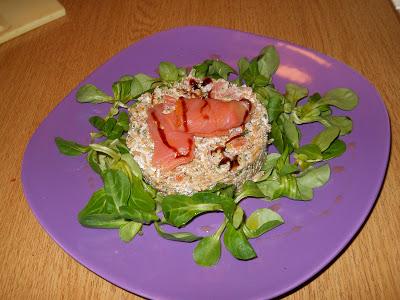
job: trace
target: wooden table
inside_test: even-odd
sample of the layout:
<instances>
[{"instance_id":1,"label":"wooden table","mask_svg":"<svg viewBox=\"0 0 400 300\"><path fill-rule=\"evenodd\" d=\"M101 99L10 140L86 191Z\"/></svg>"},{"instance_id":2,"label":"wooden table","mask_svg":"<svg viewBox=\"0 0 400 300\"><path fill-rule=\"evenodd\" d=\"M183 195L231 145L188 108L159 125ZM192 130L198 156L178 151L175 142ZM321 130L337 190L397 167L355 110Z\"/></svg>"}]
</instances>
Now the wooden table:
<instances>
[{"instance_id":1,"label":"wooden table","mask_svg":"<svg viewBox=\"0 0 400 300\"><path fill-rule=\"evenodd\" d=\"M347 64L360 72L377 88L385 102L391 118L392 132L392 154L384 186L372 214L357 237L346 250L332 265L316 278L287 296L292 299L395 299L400 297L400 265L399 260L400 196L400 110L398 106L400 101L400 18L389 0L343 0L329 1L317 0L221 1L217 0L189 1L74 1L62 0L67 16L8 42L0 46L0 135L2 143L0 154L2 166L0 174L0 229L2 242L0 246L0 299L83 299L112 299L139 298L109 283L85 268L63 251L43 230L33 215L24 197L20 178L22 157L29 139L41 122L68 93L92 71L120 50L150 34L174 27L188 25L211 25L255 33L285 40L325 53Z\"/></svg>"}]
</instances>

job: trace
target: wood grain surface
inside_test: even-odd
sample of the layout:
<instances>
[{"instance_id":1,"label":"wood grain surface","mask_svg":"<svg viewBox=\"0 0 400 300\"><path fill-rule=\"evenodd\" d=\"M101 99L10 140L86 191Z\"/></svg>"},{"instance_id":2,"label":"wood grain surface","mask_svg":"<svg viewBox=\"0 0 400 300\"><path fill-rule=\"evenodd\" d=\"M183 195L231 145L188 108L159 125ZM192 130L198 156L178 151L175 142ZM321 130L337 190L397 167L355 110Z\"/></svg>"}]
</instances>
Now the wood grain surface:
<instances>
[{"instance_id":1,"label":"wood grain surface","mask_svg":"<svg viewBox=\"0 0 400 300\"><path fill-rule=\"evenodd\" d=\"M141 299L117 287L88 270L65 253L43 230L31 212L23 193L20 175L24 150L31 136L42 121L69 92L91 72L120 50L150 34L177 26L194 25L211 25L254 33L290 41L332 56L357 70L375 86L384 100L390 115L392 131L392 147L390 163L385 182L378 200L369 218L358 235L345 252L317 277L285 296L289 299L400 299L399 231L400 225L400 108L400 18L389 0L339 0L333 1L315 0L221 1L217 0L187 1L96 1L62 0L67 16L39 28L0 46L0 136L2 143L0 150L1 165L0 178L0 267L0 299Z\"/></svg>"}]
</instances>

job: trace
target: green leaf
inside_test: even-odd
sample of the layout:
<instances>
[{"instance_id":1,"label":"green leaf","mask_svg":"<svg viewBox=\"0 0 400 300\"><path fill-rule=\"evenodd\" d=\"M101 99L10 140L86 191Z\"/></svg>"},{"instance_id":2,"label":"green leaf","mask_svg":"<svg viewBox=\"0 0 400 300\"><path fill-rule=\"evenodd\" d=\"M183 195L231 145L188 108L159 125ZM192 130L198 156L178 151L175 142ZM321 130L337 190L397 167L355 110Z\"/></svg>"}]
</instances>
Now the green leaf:
<instances>
[{"instance_id":1,"label":"green leaf","mask_svg":"<svg viewBox=\"0 0 400 300\"><path fill-rule=\"evenodd\" d=\"M193 253L193 258L195 262L199 265L208 267L217 264L220 258L221 254L221 243L218 237L213 235L208 237L203 238L196 246Z\"/></svg>"},{"instance_id":2,"label":"green leaf","mask_svg":"<svg viewBox=\"0 0 400 300\"><path fill-rule=\"evenodd\" d=\"M336 127L329 127L327 128L326 128L316 136L313 138L312 143L319 147L320 151L325 151L332 143L338 136L340 132L340 129Z\"/></svg>"},{"instance_id":3,"label":"green leaf","mask_svg":"<svg viewBox=\"0 0 400 300\"><path fill-rule=\"evenodd\" d=\"M119 170L108 169L103 173L104 189L107 195L109 195L113 200L118 210L122 206L126 205L128 201L131 191L129 179L125 173Z\"/></svg>"},{"instance_id":4,"label":"green leaf","mask_svg":"<svg viewBox=\"0 0 400 300\"><path fill-rule=\"evenodd\" d=\"M326 105L324 104L335 106L343 110L351 110L355 108L357 106L358 102L358 96L351 89L345 88L336 88L327 92L319 101L319 105Z\"/></svg>"},{"instance_id":5,"label":"green leaf","mask_svg":"<svg viewBox=\"0 0 400 300\"><path fill-rule=\"evenodd\" d=\"M303 161L310 162L316 162L322 160L322 156L321 149L315 144L306 144L297 149L294 150L297 155L295 155L296 158Z\"/></svg>"},{"instance_id":6,"label":"green leaf","mask_svg":"<svg viewBox=\"0 0 400 300\"><path fill-rule=\"evenodd\" d=\"M221 199L216 194L208 193L210 197L197 196L193 195L192 197L184 195L169 195L164 198L161 204L164 216L169 223L176 227L180 227L184 225L198 215L205 212L222 210L222 205L217 202Z\"/></svg>"},{"instance_id":7,"label":"green leaf","mask_svg":"<svg viewBox=\"0 0 400 300\"><path fill-rule=\"evenodd\" d=\"M218 60L214 60L210 66L208 72L209 73L208 75L214 78L222 78L226 80L228 79L229 74L234 73L236 73L236 71L231 67L227 64L222 61Z\"/></svg>"},{"instance_id":8,"label":"green leaf","mask_svg":"<svg viewBox=\"0 0 400 300\"><path fill-rule=\"evenodd\" d=\"M101 131L103 128L105 124L105 123L104 119L98 116L93 116L89 118L89 121L92 126Z\"/></svg>"},{"instance_id":9,"label":"green leaf","mask_svg":"<svg viewBox=\"0 0 400 300\"><path fill-rule=\"evenodd\" d=\"M154 222L154 225L156 230L159 235L165 239L174 241L185 242L191 243L192 242L202 239L202 237L198 236L195 235L189 232L180 232L170 233L163 231L161 227L158 223L159 222Z\"/></svg>"},{"instance_id":10,"label":"green leaf","mask_svg":"<svg viewBox=\"0 0 400 300\"><path fill-rule=\"evenodd\" d=\"M102 91L98 89L98 88L91 84L86 84L82 86L81 86L77 92L76 95L77 101L81 103L96 103L113 102L113 98Z\"/></svg>"},{"instance_id":11,"label":"green leaf","mask_svg":"<svg viewBox=\"0 0 400 300\"><path fill-rule=\"evenodd\" d=\"M285 196L292 199L300 199L304 200L299 192L296 179L297 178L292 175L285 175L287 176L283 176L280 178L281 190L282 196Z\"/></svg>"},{"instance_id":12,"label":"green leaf","mask_svg":"<svg viewBox=\"0 0 400 300\"><path fill-rule=\"evenodd\" d=\"M156 206L155 201L150 193L146 191L141 180L136 177L131 177L131 191L128 203L124 206L120 208L121 214L126 218L138 222L147 224L153 221L157 221L159 218L156 214L155 210Z\"/></svg>"},{"instance_id":13,"label":"green leaf","mask_svg":"<svg viewBox=\"0 0 400 300\"><path fill-rule=\"evenodd\" d=\"M231 221L233 217L234 212L236 208L236 206L232 198L231 196L230 198L231 193L227 193L226 195L222 189L222 193L218 194L211 193L207 192L199 192L195 194L192 195L193 202L194 201L198 203L213 203L220 204L222 208L227 219Z\"/></svg>"},{"instance_id":14,"label":"green leaf","mask_svg":"<svg viewBox=\"0 0 400 300\"><path fill-rule=\"evenodd\" d=\"M205 60L200 64L193 66L193 68L195 71L195 76L198 78L202 78L207 77L208 73L209 66L211 65L213 61L211 60Z\"/></svg>"},{"instance_id":15,"label":"green leaf","mask_svg":"<svg viewBox=\"0 0 400 300\"><path fill-rule=\"evenodd\" d=\"M129 117L127 113L122 111L121 111L118 116L117 124L122 127L124 131L128 131L129 129Z\"/></svg>"},{"instance_id":16,"label":"green leaf","mask_svg":"<svg viewBox=\"0 0 400 300\"><path fill-rule=\"evenodd\" d=\"M352 121L349 117L343 116L332 116L328 115L323 117L319 120L324 126L329 127L336 127L340 129L340 135L342 136L351 133L352 129Z\"/></svg>"},{"instance_id":17,"label":"green leaf","mask_svg":"<svg viewBox=\"0 0 400 300\"><path fill-rule=\"evenodd\" d=\"M255 182L247 180L242 186L239 195L236 196L235 202L237 203L241 200L247 197L253 197L260 198L264 197L264 195L260 190Z\"/></svg>"},{"instance_id":18,"label":"green leaf","mask_svg":"<svg viewBox=\"0 0 400 300\"><path fill-rule=\"evenodd\" d=\"M280 176L283 176L294 173L298 171L298 166L294 164L285 164L281 169L279 172Z\"/></svg>"},{"instance_id":19,"label":"green leaf","mask_svg":"<svg viewBox=\"0 0 400 300\"><path fill-rule=\"evenodd\" d=\"M255 59L253 59L248 66L248 68L244 72L242 76L247 86L253 86L257 78L260 74L258 68L257 60Z\"/></svg>"},{"instance_id":20,"label":"green leaf","mask_svg":"<svg viewBox=\"0 0 400 300\"><path fill-rule=\"evenodd\" d=\"M142 93L146 91L147 91L151 90L153 85L153 84L158 80L145 74L139 73L134 76L134 77L140 85L142 89Z\"/></svg>"},{"instance_id":21,"label":"green leaf","mask_svg":"<svg viewBox=\"0 0 400 300\"><path fill-rule=\"evenodd\" d=\"M266 197L270 200L272 200L278 198L282 196L282 188L280 183L279 180L275 179L266 179L268 180L261 181L256 183L259 190L263 193L264 197Z\"/></svg>"},{"instance_id":22,"label":"green leaf","mask_svg":"<svg viewBox=\"0 0 400 300\"><path fill-rule=\"evenodd\" d=\"M237 206L233 217L232 224L236 229L239 228L243 221L244 216L244 212L242 208L239 206Z\"/></svg>"},{"instance_id":23,"label":"green leaf","mask_svg":"<svg viewBox=\"0 0 400 300\"><path fill-rule=\"evenodd\" d=\"M346 144L341 140L337 139L322 153L323 159L326 160L334 158L339 156L343 154L346 150Z\"/></svg>"},{"instance_id":24,"label":"green leaf","mask_svg":"<svg viewBox=\"0 0 400 300\"><path fill-rule=\"evenodd\" d=\"M108 131L107 137L112 140L117 139L119 139L122 135L124 133L124 129L120 125L116 124L115 125L111 131L109 133Z\"/></svg>"},{"instance_id":25,"label":"green leaf","mask_svg":"<svg viewBox=\"0 0 400 300\"><path fill-rule=\"evenodd\" d=\"M112 132L117 123L117 120L113 118L108 118L110 119L107 119L103 127L103 131L108 137Z\"/></svg>"},{"instance_id":26,"label":"green leaf","mask_svg":"<svg viewBox=\"0 0 400 300\"><path fill-rule=\"evenodd\" d=\"M229 252L236 258L242 260L249 260L257 256L253 248L247 239L245 235L241 229L235 229L231 223L227 223L226 228L224 235L224 243Z\"/></svg>"},{"instance_id":27,"label":"green leaf","mask_svg":"<svg viewBox=\"0 0 400 300\"><path fill-rule=\"evenodd\" d=\"M80 224L86 227L98 228L113 229L117 229L128 222L124 219L118 214L93 214L95 215L90 215L83 217L79 220Z\"/></svg>"},{"instance_id":28,"label":"green leaf","mask_svg":"<svg viewBox=\"0 0 400 300\"><path fill-rule=\"evenodd\" d=\"M277 213L267 208L261 208L253 212L246 220L243 230L244 234L249 238L256 238L278 226L284 223L284 221L281 216Z\"/></svg>"},{"instance_id":29,"label":"green leaf","mask_svg":"<svg viewBox=\"0 0 400 300\"><path fill-rule=\"evenodd\" d=\"M85 153L89 151L91 149L87 146L85 146L77 143L73 141L65 140L60 137L55 137L55 142L58 148L59 152L65 155L72 156L77 156Z\"/></svg>"},{"instance_id":30,"label":"green leaf","mask_svg":"<svg viewBox=\"0 0 400 300\"><path fill-rule=\"evenodd\" d=\"M258 59L258 67L259 73L265 77L270 84L272 77L272 75L275 73L279 66L280 61L279 56L274 46L268 46L264 48L263 48Z\"/></svg>"},{"instance_id":31,"label":"green leaf","mask_svg":"<svg viewBox=\"0 0 400 300\"><path fill-rule=\"evenodd\" d=\"M286 139L290 144L295 149L299 147L299 143L300 137L298 129L294 123L287 117L282 117L285 115L281 115L282 124L283 124L284 131L284 135Z\"/></svg>"},{"instance_id":32,"label":"green leaf","mask_svg":"<svg viewBox=\"0 0 400 300\"><path fill-rule=\"evenodd\" d=\"M141 181L142 177L142 173L141 170L139 166L132 156L132 155L128 153L123 153L125 154L121 154L121 160L125 162L129 168L130 173L134 176L138 177Z\"/></svg>"},{"instance_id":33,"label":"green leaf","mask_svg":"<svg viewBox=\"0 0 400 300\"><path fill-rule=\"evenodd\" d=\"M243 57L241 58L240 58L237 64L239 69L239 77L242 77L243 75L249 67L249 63L250 64L247 58Z\"/></svg>"},{"instance_id":34,"label":"green leaf","mask_svg":"<svg viewBox=\"0 0 400 300\"><path fill-rule=\"evenodd\" d=\"M123 224L127 223L124 219L119 216L118 211L111 197L105 193L104 189L100 189L94 193L84 208L79 212L78 217L79 222L84 226L88 227L105 228L118 228Z\"/></svg>"},{"instance_id":35,"label":"green leaf","mask_svg":"<svg viewBox=\"0 0 400 300\"><path fill-rule=\"evenodd\" d=\"M132 221L128 223L123 225L119 228L119 233L120 239L124 241L125 242L130 242L137 234L141 229L143 224Z\"/></svg>"},{"instance_id":36,"label":"green leaf","mask_svg":"<svg viewBox=\"0 0 400 300\"><path fill-rule=\"evenodd\" d=\"M273 143L274 145L281 154L284 150L285 145L284 144L283 137L283 133L276 121L273 121L271 124L271 138L273 139Z\"/></svg>"},{"instance_id":37,"label":"green leaf","mask_svg":"<svg viewBox=\"0 0 400 300\"><path fill-rule=\"evenodd\" d=\"M175 64L168 62L161 62L159 65L159 73L162 80L167 81L174 81L178 80L179 75L178 73L178 69Z\"/></svg>"},{"instance_id":38,"label":"green leaf","mask_svg":"<svg viewBox=\"0 0 400 300\"><path fill-rule=\"evenodd\" d=\"M282 98L273 96L268 99L267 106L268 115L270 122L277 120L284 110L284 106L283 103Z\"/></svg>"},{"instance_id":39,"label":"green leaf","mask_svg":"<svg viewBox=\"0 0 400 300\"><path fill-rule=\"evenodd\" d=\"M88 151L87 160L90 166L93 170L94 171L100 175L102 174L104 166L102 166L98 156L98 154L96 151L92 150Z\"/></svg>"},{"instance_id":40,"label":"green leaf","mask_svg":"<svg viewBox=\"0 0 400 300\"><path fill-rule=\"evenodd\" d=\"M312 167L311 167L306 170L300 175L297 178L297 183L305 187L311 188L315 188L323 186L329 179L330 175L330 169L328 164L326 164L316 168Z\"/></svg>"},{"instance_id":41,"label":"green leaf","mask_svg":"<svg viewBox=\"0 0 400 300\"><path fill-rule=\"evenodd\" d=\"M112 88L114 96L114 99L119 101L123 103L126 103L132 99L131 92L131 90L132 80L125 80L121 81L118 81L114 83L113 82Z\"/></svg>"},{"instance_id":42,"label":"green leaf","mask_svg":"<svg viewBox=\"0 0 400 300\"><path fill-rule=\"evenodd\" d=\"M267 153L266 159L265 159L263 164L262 169L264 172L263 179L267 179L271 174L273 170L276 166L278 161L281 156L281 154L277 153L269 153L268 155Z\"/></svg>"},{"instance_id":43,"label":"green leaf","mask_svg":"<svg viewBox=\"0 0 400 300\"><path fill-rule=\"evenodd\" d=\"M295 106L298 101L302 99L308 95L308 89L305 87L300 86L293 83L287 83L286 86L286 91L285 96L288 101L293 105L291 106Z\"/></svg>"}]
</instances>

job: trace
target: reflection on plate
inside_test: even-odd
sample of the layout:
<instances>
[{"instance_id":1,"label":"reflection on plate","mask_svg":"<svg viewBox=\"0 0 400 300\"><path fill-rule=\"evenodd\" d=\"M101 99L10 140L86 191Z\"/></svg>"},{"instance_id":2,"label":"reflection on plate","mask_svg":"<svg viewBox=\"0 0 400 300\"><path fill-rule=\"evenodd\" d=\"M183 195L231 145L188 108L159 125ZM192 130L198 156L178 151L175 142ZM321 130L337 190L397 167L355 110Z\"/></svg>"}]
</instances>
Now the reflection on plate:
<instances>
[{"instance_id":1,"label":"reflection on plate","mask_svg":"<svg viewBox=\"0 0 400 300\"><path fill-rule=\"evenodd\" d=\"M79 225L76 215L91 195L101 184L100 179L87 167L84 157L73 158L60 155L54 144L54 136L60 136L87 144L91 125L86 121L91 115L105 113L107 105L85 105L77 103L74 98L76 90L72 91L45 120L34 134L27 148L23 163L22 177L26 196L31 207L42 226L61 247L78 261L102 277L131 292L151 298L176 299L247 299L270 298L291 290L313 276L331 261L349 242L365 220L375 201L383 181L388 158L390 139L389 121L385 107L373 86L356 72L338 61L316 52L285 42L241 32L209 27L182 27L153 35L138 42L119 53L95 71L81 84L91 83L111 93L111 84L121 75L141 72L153 75L160 61L171 61L180 66L190 66L210 57L218 57L233 65L242 56L254 57L264 45L275 45L281 57L281 64L273 80L280 91L289 80L307 86L311 92L324 92L335 87L350 87L361 97L357 108L348 114L354 121L353 133L344 138L349 150L342 156L331 162L332 174L331 179L325 187L316 190L314 198L310 203L285 199L269 202L254 199L244 200L244 206L247 211L262 207L271 207L282 215L287 223L251 242L258 255L257 259L245 262L234 259L224 250L219 264L211 268L201 268L192 261L193 244L178 243L160 239L152 228L146 228L143 235L128 244L123 243L115 230L88 229ZM197 233L215 229L221 215L205 215L190 226ZM320 128L316 125L306 127L304 141L311 137Z\"/></svg>"}]
</instances>

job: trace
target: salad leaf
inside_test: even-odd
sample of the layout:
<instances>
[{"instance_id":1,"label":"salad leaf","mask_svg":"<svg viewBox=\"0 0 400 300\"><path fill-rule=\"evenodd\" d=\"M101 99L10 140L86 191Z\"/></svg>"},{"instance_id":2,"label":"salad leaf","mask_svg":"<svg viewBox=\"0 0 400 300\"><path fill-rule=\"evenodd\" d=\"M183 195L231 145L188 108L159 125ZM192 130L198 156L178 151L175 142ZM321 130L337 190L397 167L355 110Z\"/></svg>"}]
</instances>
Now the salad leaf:
<instances>
[{"instance_id":1,"label":"salad leaf","mask_svg":"<svg viewBox=\"0 0 400 300\"><path fill-rule=\"evenodd\" d=\"M193 258L195 262L199 265L208 267L217 264L220 258L221 254L221 244L219 236L212 235L202 239L197 245L194 250L193 254Z\"/></svg>"},{"instance_id":2,"label":"salad leaf","mask_svg":"<svg viewBox=\"0 0 400 300\"><path fill-rule=\"evenodd\" d=\"M113 98L102 91L93 85L91 84L86 84L79 88L79 89L76 94L76 98L78 102L83 103L96 103L113 102Z\"/></svg>"},{"instance_id":3,"label":"salad leaf","mask_svg":"<svg viewBox=\"0 0 400 300\"><path fill-rule=\"evenodd\" d=\"M326 105L324 104L335 106L343 110L351 110L355 108L357 106L358 102L358 96L351 89L345 88L337 88L329 91L319 100L318 105Z\"/></svg>"},{"instance_id":4,"label":"salad leaf","mask_svg":"<svg viewBox=\"0 0 400 300\"><path fill-rule=\"evenodd\" d=\"M168 62L161 62L159 65L159 73L162 80L169 81L175 81L179 78L178 69L175 64Z\"/></svg>"},{"instance_id":5,"label":"salad leaf","mask_svg":"<svg viewBox=\"0 0 400 300\"><path fill-rule=\"evenodd\" d=\"M279 56L274 46L267 46L261 50L261 52L257 62L259 73L266 78L268 83L270 83L272 79L272 75L277 71L280 61Z\"/></svg>"},{"instance_id":6,"label":"salad leaf","mask_svg":"<svg viewBox=\"0 0 400 300\"><path fill-rule=\"evenodd\" d=\"M181 232L169 233L165 231L164 232L158 222L154 222L154 225L158 234L165 239L182 242L188 242L188 243L196 241L202 239L202 237L198 236L195 235L189 232Z\"/></svg>"},{"instance_id":7,"label":"salad leaf","mask_svg":"<svg viewBox=\"0 0 400 300\"><path fill-rule=\"evenodd\" d=\"M103 128L105 124L105 120L102 118L98 116L93 116L89 118L89 121L92 126L101 131Z\"/></svg>"},{"instance_id":8,"label":"salad leaf","mask_svg":"<svg viewBox=\"0 0 400 300\"><path fill-rule=\"evenodd\" d=\"M80 211L78 215L78 219L81 225L88 227L103 228L118 228L122 225L127 223L119 214L116 206L111 197L105 193L104 189L100 189L94 193L84 208Z\"/></svg>"},{"instance_id":9,"label":"salad leaf","mask_svg":"<svg viewBox=\"0 0 400 300\"><path fill-rule=\"evenodd\" d=\"M333 142L339 135L340 131L340 129L336 127L328 127L316 136L314 137L311 143L317 146L318 146L321 151L325 151Z\"/></svg>"},{"instance_id":10,"label":"salad leaf","mask_svg":"<svg viewBox=\"0 0 400 300\"><path fill-rule=\"evenodd\" d=\"M260 236L266 232L284 223L284 221L281 216L277 213L267 208L262 208L254 211L246 220L243 230L244 234L249 238L255 238Z\"/></svg>"},{"instance_id":11,"label":"salad leaf","mask_svg":"<svg viewBox=\"0 0 400 300\"><path fill-rule=\"evenodd\" d=\"M253 248L249 242L248 242L247 238L241 229L236 229L232 224L228 222L226 226L226 230L224 234L224 243L229 252L236 258L242 260L248 260L256 257L257 256Z\"/></svg>"},{"instance_id":12,"label":"salad leaf","mask_svg":"<svg viewBox=\"0 0 400 300\"><path fill-rule=\"evenodd\" d=\"M119 211L119 207L127 204L131 191L130 184L129 180L125 173L119 170L108 169L104 172L103 176L104 186L104 190L107 195L111 197L114 202L117 211Z\"/></svg>"},{"instance_id":13,"label":"salad leaf","mask_svg":"<svg viewBox=\"0 0 400 300\"><path fill-rule=\"evenodd\" d=\"M215 199L217 198L207 199L204 197L192 197L184 195L169 195L164 197L161 204L163 213L167 221L173 226L180 227L186 224L196 216L202 213L210 211L215 211L222 210L222 206Z\"/></svg>"},{"instance_id":14,"label":"salad leaf","mask_svg":"<svg viewBox=\"0 0 400 300\"><path fill-rule=\"evenodd\" d=\"M223 232L226 226L227 220L225 219L224 221L215 233L210 236L203 238L196 246L193 252L193 258L195 262L199 265L204 266L212 266L218 263L221 255L221 244L220 239Z\"/></svg>"},{"instance_id":15,"label":"salad leaf","mask_svg":"<svg viewBox=\"0 0 400 300\"><path fill-rule=\"evenodd\" d=\"M308 89L304 87L297 85L293 83L287 83L285 87L286 87L286 91L285 96L288 101L291 105L291 107L294 107L297 103L298 101L302 99L308 95Z\"/></svg>"},{"instance_id":16,"label":"salad leaf","mask_svg":"<svg viewBox=\"0 0 400 300\"><path fill-rule=\"evenodd\" d=\"M338 139L332 142L332 143L322 154L324 160L332 159L341 155L346 151L346 145L342 140Z\"/></svg>"},{"instance_id":17,"label":"salad leaf","mask_svg":"<svg viewBox=\"0 0 400 300\"><path fill-rule=\"evenodd\" d=\"M143 224L132 221L122 225L119 229L119 233L120 239L124 241L125 242L130 242L137 234L141 229Z\"/></svg>"},{"instance_id":18,"label":"salad leaf","mask_svg":"<svg viewBox=\"0 0 400 300\"><path fill-rule=\"evenodd\" d=\"M59 152L65 155L72 156L77 156L88 152L90 149L89 147L76 143L76 142L63 139L60 137L55 137L55 142L58 148Z\"/></svg>"}]
</instances>

